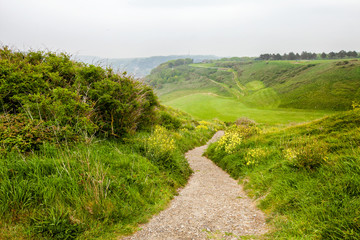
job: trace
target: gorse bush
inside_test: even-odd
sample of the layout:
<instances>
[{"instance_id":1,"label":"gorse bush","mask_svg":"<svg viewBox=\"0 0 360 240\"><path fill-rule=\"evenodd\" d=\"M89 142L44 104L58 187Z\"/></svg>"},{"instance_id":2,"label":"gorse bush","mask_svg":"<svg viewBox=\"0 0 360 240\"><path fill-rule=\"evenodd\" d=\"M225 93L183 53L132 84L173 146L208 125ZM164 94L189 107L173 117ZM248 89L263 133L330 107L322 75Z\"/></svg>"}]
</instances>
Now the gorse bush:
<instances>
[{"instance_id":1,"label":"gorse bush","mask_svg":"<svg viewBox=\"0 0 360 240\"><path fill-rule=\"evenodd\" d=\"M152 125L156 118L156 108L159 104L156 97L151 89L131 77L124 74L116 73L112 70L72 61L69 56L63 53L59 54L48 52L30 52L26 53L13 51L4 46L0 51L0 114L23 114L32 120L43 121L46 126L52 126L53 131L66 128L67 134L57 133L64 136L63 140L74 140L73 135L77 135L81 138L95 134L99 135L120 137ZM6 145L3 141L1 145Z\"/></svg>"},{"instance_id":2,"label":"gorse bush","mask_svg":"<svg viewBox=\"0 0 360 240\"><path fill-rule=\"evenodd\" d=\"M34 150L38 150L44 141L55 141L57 136L54 133L54 129L46 125L43 121L35 119L31 119L21 114L15 115L15 116L8 114L2 114L0 117L0 153L4 154L7 152L14 150L20 152L24 152ZM56 131L59 133L63 133L65 130L61 129Z\"/></svg>"},{"instance_id":3,"label":"gorse bush","mask_svg":"<svg viewBox=\"0 0 360 240\"><path fill-rule=\"evenodd\" d=\"M249 124L251 125L234 125L228 128L225 132L224 136L219 139L216 149L218 151L223 151L229 154L234 153L236 150L241 144L243 139L247 138L251 136L260 132L260 128L259 128L255 125Z\"/></svg>"},{"instance_id":4,"label":"gorse bush","mask_svg":"<svg viewBox=\"0 0 360 240\"><path fill-rule=\"evenodd\" d=\"M181 136L179 134L170 132L163 127L156 125L155 129L150 137L146 139L145 143L146 153L150 155L151 155L150 159L156 159L157 162L160 161L159 165L166 166L164 167L170 168L172 167L170 161L171 157L173 153L176 148L175 141L176 137L178 140Z\"/></svg>"}]
</instances>

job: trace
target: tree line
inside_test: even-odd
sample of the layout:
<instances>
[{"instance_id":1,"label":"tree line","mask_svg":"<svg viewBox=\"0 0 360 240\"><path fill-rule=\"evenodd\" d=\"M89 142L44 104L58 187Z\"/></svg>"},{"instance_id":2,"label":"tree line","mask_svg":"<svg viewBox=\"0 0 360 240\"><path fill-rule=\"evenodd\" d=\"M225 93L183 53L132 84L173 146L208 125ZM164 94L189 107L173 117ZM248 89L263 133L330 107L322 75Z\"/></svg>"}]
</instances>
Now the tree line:
<instances>
[{"instance_id":1,"label":"tree line","mask_svg":"<svg viewBox=\"0 0 360 240\"><path fill-rule=\"evenodd\" d=\"M333 59L352 58L356 58L360 57L360 55L355 51L348 51L342 50L338 52L334 52L326 53L324 52L320 54L303 51L301 54L292 52L286 53L282 55L278 53L276 54L271 54L267 53L265 54L261 54L257 60L304 60L325 59Z\"/></svg>"}]
</instances>

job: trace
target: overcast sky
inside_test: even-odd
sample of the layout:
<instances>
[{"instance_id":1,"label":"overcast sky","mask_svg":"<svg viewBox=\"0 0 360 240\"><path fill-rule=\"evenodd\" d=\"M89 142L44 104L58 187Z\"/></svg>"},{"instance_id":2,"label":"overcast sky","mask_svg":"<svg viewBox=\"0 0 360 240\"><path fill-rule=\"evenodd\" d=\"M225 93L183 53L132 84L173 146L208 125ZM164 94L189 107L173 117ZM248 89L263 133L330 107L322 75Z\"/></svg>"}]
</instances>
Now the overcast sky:
<instances>
[{"instance_id":1,"label":"overcast sky","mask_svg":"<svg viewBox=\"0 0 360 240\"><path fill-rule=\"evenodd\" d=\"M20 50L33 49L46 49L54 51L64 51L76 55L89 55L112 58L139 57L180 54L208 54L222 56L257 56L262 53L276 53L310 51L314 52L348 50L360 51L360 0L168 0L5 0L0 0L0 44L10 46Z\"/></svg>"}]
</instances>

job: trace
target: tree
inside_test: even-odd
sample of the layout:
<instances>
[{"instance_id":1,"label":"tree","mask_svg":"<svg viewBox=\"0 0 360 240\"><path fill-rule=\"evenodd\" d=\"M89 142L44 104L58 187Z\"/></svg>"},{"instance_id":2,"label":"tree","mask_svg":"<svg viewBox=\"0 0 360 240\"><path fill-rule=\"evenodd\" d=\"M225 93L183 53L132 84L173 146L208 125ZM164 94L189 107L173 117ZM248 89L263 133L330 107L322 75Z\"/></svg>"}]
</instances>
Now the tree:
<instances>
[{"instance_id":1,"label":"tree","mask_svg":"<svg viewBox=\"0 0 360 240\"><path fill-rule=\"evenodd\" d=\"M336 56L335 52L330 52L328 55L328 56L330 59L334 59Z\"/></svg>"},{"instance_id":2,"label":"tree","mask_svg":"<svg viewBox=\"0 0 360 240\"><path fill-rule=\"evenodd\" d=\"M347 54L346 51L342 50L337 54L338 56L338 58L345 58Z\"/></svg>"},{"instance_id":3,"label":"tree","mask_svg":"<svg viewBox=\"0 0 360 240\"><path fill-rule=\"evenodd\" d=\"M288 56L288 60L296 60L296 56L294 52L290 52Z\"/></svg>"},{"instance_id":4,"label":"tree","mask_svg":"<svg viewBox=\"0 0 360 240\"><path fill-rule=\"evenodd\" d=\"M273 56L274 60L282 60L282 56L278 53Z\"/></svg>"}]
</instances>

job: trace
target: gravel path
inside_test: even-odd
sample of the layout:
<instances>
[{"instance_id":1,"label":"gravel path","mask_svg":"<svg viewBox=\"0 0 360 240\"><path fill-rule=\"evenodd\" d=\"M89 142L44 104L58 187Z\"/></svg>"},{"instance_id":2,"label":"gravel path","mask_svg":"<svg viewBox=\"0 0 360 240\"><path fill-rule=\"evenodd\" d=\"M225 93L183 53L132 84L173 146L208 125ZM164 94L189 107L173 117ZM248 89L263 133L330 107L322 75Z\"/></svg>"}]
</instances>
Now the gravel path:
<instances>
[{"instance_id":1,"label":"gravel path","mask_svg":"<svg viewBox=\"0 0 360 240\"><path fill-rule=\"evenodd\" d=\"M152 218L148 223L143 225L141 230L131 236L124 238L128 240L132 239L141 240L162 240L191 239L238 239L239 236L250 235L260 235L267 231L264 215L261 211L256 208L252 200L245 193L240 185L225 172L218 167L211 161L202 156L207 145L193 149L185 154L194 172L185 188L179 190L179 195L174 198L167 209ZM215 134L209 142L215 141L223 135L222 131Z\"/></svg>"}]
</instances>

